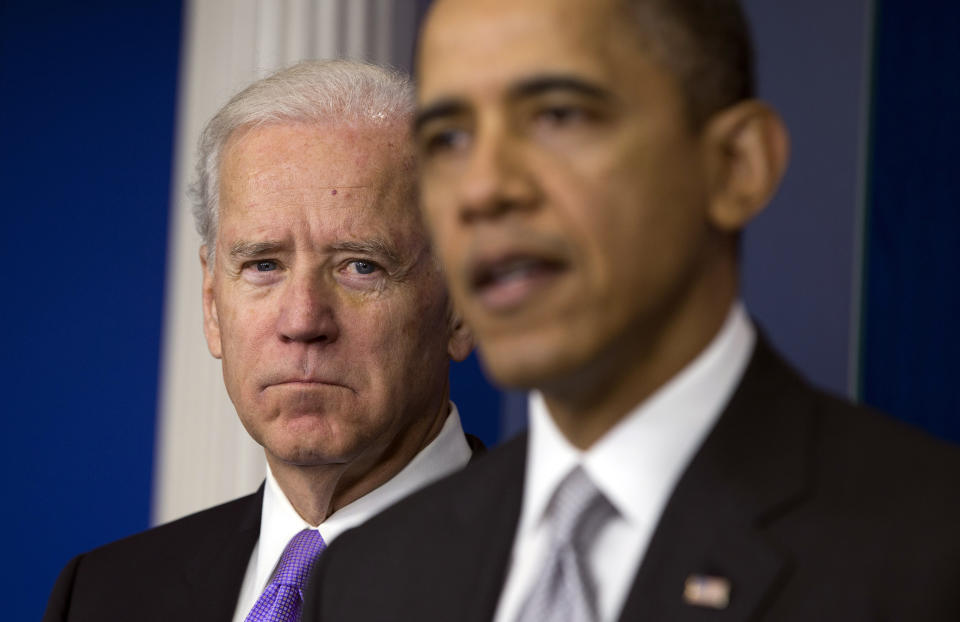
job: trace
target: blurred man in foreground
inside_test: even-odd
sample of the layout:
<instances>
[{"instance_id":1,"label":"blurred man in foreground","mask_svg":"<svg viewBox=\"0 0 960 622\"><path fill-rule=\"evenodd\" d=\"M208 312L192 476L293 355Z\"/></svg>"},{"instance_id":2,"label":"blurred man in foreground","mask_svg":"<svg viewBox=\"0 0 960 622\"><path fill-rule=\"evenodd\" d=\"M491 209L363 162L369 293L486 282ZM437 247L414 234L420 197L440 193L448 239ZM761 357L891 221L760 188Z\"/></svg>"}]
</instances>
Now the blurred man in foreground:
<instances>
[{"instance_id":1,"label":"blurred man in foreground","mask_svg":"<svg viewBox=\"0 0 960 622\"><path fill-rule=\"evenodd\" d=\"M245 428L264 449L268 468L265 485L251 495L76 557L61 574L50 601L45 620L296 620L300 609L300 587L312 560L336 537L412 491L465 465L473 453L449 398L448 364L468 356L473 340L453 311L418 213L409 129L413 110L412 88L403 76L372 66L341 61L304 63L257 82L232 99L212 120L202 135L195 214L202 238L204 329L211 354L222 360L225 384Z\"/></svg>"},{"instance_id":2,"label":"blurred man in foreground","mask_svg":"<svg viewBox=\"0 0 960 622\"><path fill-rule=\"evenodd\" d=\"M822 394L808 385L771 349L738 300L738 233L770 201L787 163L787 135L776 112L754 98L748 28L736 0L437 0L427 21L420 48L417 129L424 211L458 307L476 334L486 368L504 386L532 388L529 431L466 470L412 497L343 539L322 559L305 620L376 620L389 618L387 606L417 620L936 620L960 619L959 452L889 419Z\"/></svg>"}]
</instances>

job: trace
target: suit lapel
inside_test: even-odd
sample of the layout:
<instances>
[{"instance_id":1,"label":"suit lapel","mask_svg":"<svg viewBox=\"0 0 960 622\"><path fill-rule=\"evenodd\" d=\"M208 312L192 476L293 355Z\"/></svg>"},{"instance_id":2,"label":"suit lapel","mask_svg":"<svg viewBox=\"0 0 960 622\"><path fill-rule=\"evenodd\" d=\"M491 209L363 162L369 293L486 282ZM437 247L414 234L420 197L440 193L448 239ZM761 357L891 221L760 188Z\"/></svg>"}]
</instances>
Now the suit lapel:
<instances>
[{"instance_id":1,"label":"suit lapel","mask_svg":"<svg viewBox=\"0 0 960 622\"><path fill-rule=\"evenodd\" d=\"M264 488L262 484L257 492L250 496L235 515L235 521L225 525L222 534L212 534L198 549L196 554L186 568L185 577L190 589L187 605L190 619L229 622L232 618L237 602L242 581L254 546L259 536L260 520Z\"/></svg>"},{"instance_id":2,"label":"suit lapel","mask_svg":"<svg viewBox=\"0 0 960 622\"><path fill-rule=\"evenodd\" d=\"M464 592L470 594L470 599L465 602L457 619L466 622L487 622L493 618L505 579L521 507L526 460L527 436L523 434L496 450L503 459L480 460L475 472L482 473L482 482L469 488L471 495L461 498L455 508L454 519L459 524L454 527L458 533L477 534L468 543L467 550L450 552L472 561L471 575L459 577L468 584Z\"/></svg>"},{"instance_id":3,"label":"suit lapel","mask_svg":"<svg viewBox=\"0 0 960 622\"><path fill-rule=\"evenodd\" d=\"M808 486L807 472L815 425L807 407L809 391L761 337L742 381L733 398L682 477L662 515L621 615L621 620L742 621L756 617L789 574L791 561L765 541L762 529L799 502ZM730 603L722 609L711 608L701 599L684 597L684 584L690 576L720 577L730 582Z\"/></svg>"}]
</instances>

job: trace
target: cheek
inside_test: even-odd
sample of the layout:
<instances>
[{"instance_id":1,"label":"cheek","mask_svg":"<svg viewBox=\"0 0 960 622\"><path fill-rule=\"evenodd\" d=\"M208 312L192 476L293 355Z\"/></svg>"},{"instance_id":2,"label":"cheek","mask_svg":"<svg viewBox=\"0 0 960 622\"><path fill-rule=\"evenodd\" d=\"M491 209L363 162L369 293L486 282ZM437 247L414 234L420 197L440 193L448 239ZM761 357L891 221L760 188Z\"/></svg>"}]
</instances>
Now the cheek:
<instances>
[{"instance_id":1,"label":"cheek","mask_svg":"<svg viewBox=\"0 0 960 622\"><path fill-rule=\"evenodd\" d=\"M607 288L611 276L611 268L620 262L638 258L640 246L636 232L644 228L645 216L641 207L642 201L637 192L636 172L631 176L625 175L623 170L611 166L609 159L582 157L575 160L556 163L547 174L541 175L547 195L546 199L553 207L545 213L545 227L557 229L556 235L566 241L576 265L585 271L587 282L582 285L588 288Z\"/></svg>"},{"instance_id":2,"label":"cheek","mask_svg":"<svg viewBox=\"0 0 960 622\"><path fill-rule=\"evenodd\" d=\"M247 302L243 303L221 306L220 321L221 342L223 350L223 363L225 375L241 379L248 376L269 350L269 340L273 333L273 318L267 305Z\"/></svg>"},{"instance_id":3,"label":"cheek","mask_svg":"<svg viewBox=\"0 0 960 622\"><path fill-rule=\"evenodd\" d=\"M653 268L693 245L703 226L701 215L704 211L704 202L696 169L697 163L683 146L675 148L645 148L636 144L632 150L625 149L613 152L613 156L588 162L577 177L573 175L565 196L571 197L569 210L572 230L582 232L584 246L588 256L595 258L604 271L643 270L643 266Z\"/></svg>"},{"instance_id":4,"label":"cheek","mask_svg":"<svg viewBox=\"0 0 960 622\"><path fill-rule=\"evenodd\" d=\"M363 340L363 349L371 358L376 360L383 374L402 386L408 384L407 379L423 368L436 366L437 358L446 356L445 333L445 308L440 297L421 288L385 302L368 315L358 333L358 338Z\"/></svg>"},{"instance_id":5,"label":"cheek","mask_svg":"<svg viewBox=\"0 0 960 622\"><path fill-rule=\"evenodd\" d=\"M462 188L463 182L461 168L457 167L437 168L441 170L422 170L419 205L423 223L427 226L428 232L436 239L440 233L448 233L452 230L457 228L463 193Z\"/></svg>"},{"instance_id":6,"label":"cheek","mask_svg":"<svg viewBox=\"0 0 960 622\"><path fill-rule=\"evenodd\" d=\"M365 373L375 384L382 385L395 375L393 368L398 365L406 340L403 320L406 316L402 305L395 300L385 297L375 300L359 301L343 305L339 310L340 336L338 340L341 354L365 369Z\"/></svg>"},{"instance_id":7,"label":"cheek","mask_svg":"<svg viewBox=\"0 0 960 622\"><path fill-rule=\"evenodd\" d=\"M461 228L458 224L457 207L453 199L437 188L440 184L434 183L429 191L425 189L422 196L421 209L423 221L426 225L435 250L445 265L455 265L447 262L458 259L456 250L464 247L459 238L462 234Z\"/></svg>"}]
</instances>

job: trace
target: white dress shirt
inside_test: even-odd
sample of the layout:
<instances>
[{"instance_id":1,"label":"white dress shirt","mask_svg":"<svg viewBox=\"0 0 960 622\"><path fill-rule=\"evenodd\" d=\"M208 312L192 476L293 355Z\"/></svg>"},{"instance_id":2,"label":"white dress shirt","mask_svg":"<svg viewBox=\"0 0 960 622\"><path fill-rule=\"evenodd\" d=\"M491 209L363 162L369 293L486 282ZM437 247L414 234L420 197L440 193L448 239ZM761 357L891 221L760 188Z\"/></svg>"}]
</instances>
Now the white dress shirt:
<instances>
[{"instance_id":1,"label":"white dress shirt","mask_svg":"<svg viewBox=\"0 0 960 622\"><path fill-rule=\"evenodd\" d=\"M559 483L579 464L616 510L616 515L602 527L587 554L589 568L596 584L599 620L612 621L618 617L660 516L678 480L739 384L755 344L755 331L741 303L734 303L720 331L696 358L656 392L629 413L585 452L573 446L556 426L539 392L530 394L530 420L524 496L507 577L495 616L495 622L513 622L538 577L544 573L549 544L548 504Z\"/></svg>"},{"instance_id":2,"label":"white dress shirt","mask_svg":"<svg viewBox=\"0 0 960 622\"><path fill-rule=\"evenodd\" d=\"M308 524L296 511L279 486L268 465L262 509L259 539L252 552L243 581L233 619L234 622L243 621L272 577L284 549L291 538L305 528L318 529L328 545L343 532L360 524L416 490L465 466L473 454L466 441L456 406L451 401L449 414L438 436L414 457L399 473L379 487L333 513L318 526Z\"/></svg>"}]
</instances>

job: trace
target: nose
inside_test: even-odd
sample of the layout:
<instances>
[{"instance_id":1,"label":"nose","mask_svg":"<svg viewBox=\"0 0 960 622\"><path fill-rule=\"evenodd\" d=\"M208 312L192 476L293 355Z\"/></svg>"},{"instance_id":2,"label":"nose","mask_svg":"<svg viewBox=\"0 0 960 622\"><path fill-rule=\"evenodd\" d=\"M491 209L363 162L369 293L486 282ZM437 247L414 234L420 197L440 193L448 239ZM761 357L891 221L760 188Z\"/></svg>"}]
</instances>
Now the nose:
<instances>
[{"instance_id":1,"label":"nose","mask_svg":"<svg viewBox=\"0 0 960 622\"><path fill-rule=\"evenodd\" d=\"M464 173L459 182L460 197L459 217L463 223L500 218L517 212L530 210L538 203L538 188L521 138L512 134L508 127L490 125L478 132Z\"/></svg>"},{"instance_id":2,"label":"nose","mask_svg":"<svg viewBox=\"0 0 960 622\"><path fill-rule=\"evenodd\" d=\"M334 310L332 289L317 274L308 273L290 276L280 293L280 311L278 316L277 331L281 340L285 342L312 343L326 343L335 341L338 337L339 330Z\"/></svg>"}]
</instances>

